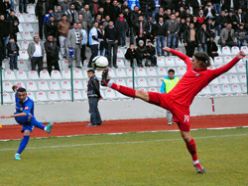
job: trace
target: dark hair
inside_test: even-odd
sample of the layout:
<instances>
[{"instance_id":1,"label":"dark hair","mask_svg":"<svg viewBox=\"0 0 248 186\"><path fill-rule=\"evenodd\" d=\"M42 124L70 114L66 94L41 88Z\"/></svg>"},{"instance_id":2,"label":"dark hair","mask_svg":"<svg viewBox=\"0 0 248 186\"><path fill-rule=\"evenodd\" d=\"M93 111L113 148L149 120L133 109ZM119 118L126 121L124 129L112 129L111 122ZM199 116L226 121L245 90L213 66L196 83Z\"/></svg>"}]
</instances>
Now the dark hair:
<instances>
[{"instance_id":1,"label":"dark hair","mask_svg":"<svg viewBox=\"0 0 248 186\"><path fill-rule=\"evenodd\" d=\"M175 75L175 70L174 69L170 69L169 68L168 73L174 73Z\"/></svg>"},{"instance_id":2,"label":"dark hair","mask_svg":"<svg viewBox=\"0 0 248 186\"><path fill-rule=\"evenodd\" d=\"M95 73L95 71L92 67L91 69L88 69L87 72L89 73L92 72L90 73Z\"/></svg>"},{"instance_id":3,"label":"dark hair","mask_svg":"<svg viewBox=\"0 0 248 186\"><path fill-rule=\"evenodd\" d=\"M207 53L203 52L198 52L194 54L194 56L197 60L201 62L201 64L200 65L204 68L206 68L210 66L210 64L211 66L210 59Z\"/></svg>"},{"instance_id":4,"label":"dark hair","mask_svg":"<svg viewBox=\"0 0 248 186\"><path fill-rule=\"evenodd\" d=\"M20 87L20 88L17 89L17 93L20 93L18 92L22 93L27 92L25 88Z\"/></svg>"}]
</instances>

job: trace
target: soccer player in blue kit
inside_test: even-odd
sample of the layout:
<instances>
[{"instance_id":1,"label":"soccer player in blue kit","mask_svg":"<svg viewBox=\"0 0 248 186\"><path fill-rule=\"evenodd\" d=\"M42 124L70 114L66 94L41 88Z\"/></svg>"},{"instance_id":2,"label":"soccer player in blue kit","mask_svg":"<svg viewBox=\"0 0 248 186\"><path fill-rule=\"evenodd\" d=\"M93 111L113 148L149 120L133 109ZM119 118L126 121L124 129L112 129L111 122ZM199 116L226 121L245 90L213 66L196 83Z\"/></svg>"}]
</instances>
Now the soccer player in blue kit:
<instances>
[{"instance_id":1,"label":"soccer player in blue kit","mask_svg":"<svg viewBox=\"0 0 248 186\"><path fill-rule=\"evenodd\" d=\"M48 123L47 127L42 123L36 120L35 116L34 115L34 101L27 96L27 92L26 89L21 87L19 89L17 86L13 86L13 91L16 92L15 98L16 104L16 111L13 115L9 115L5 116L6 115L1 116L1 119L15 118L16 122L21 125L22 125L22 130L20 131L24 134L18 149L15 155L15 160L21 160L21 154L24 150L28 143L30 138L30 134L32 131L34 127L36 127L48 133L50 133L53 125L52 123Z\"/></svg>"}]
</instances>

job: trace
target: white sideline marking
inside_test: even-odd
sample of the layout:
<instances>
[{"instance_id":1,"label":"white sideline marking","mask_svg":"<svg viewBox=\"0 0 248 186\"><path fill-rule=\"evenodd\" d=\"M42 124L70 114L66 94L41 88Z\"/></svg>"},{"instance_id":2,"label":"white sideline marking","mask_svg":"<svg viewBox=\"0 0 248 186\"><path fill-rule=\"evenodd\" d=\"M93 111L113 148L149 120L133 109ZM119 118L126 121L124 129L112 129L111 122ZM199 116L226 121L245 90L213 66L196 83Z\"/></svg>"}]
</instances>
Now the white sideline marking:
<instances>
[{"instance_id":1,"label":"white sideline marking","mask_svg":"<svg viewBox=\"0 0 248 186\"><path fill-rule=\"evenodd\" d=\"M31 147L27 148L30 150L49 149L61 149L65 148L82 147L90 146L109 145L113 145L138 144L150 143L167 142L171 142L180 141L183 139L179 138L173 138L169 139L157 139L151 140L133 141L115 142L94 143L76 144L58 145L47 146ZM218 138L216 139L224 138L235 137L239 137L248 136L248 133L241 133L243 134L229 135L218 135L210 136L196 137L194 138L199 140L202 139L211 139ZM4 149L0 149L0 152L13 151L17 149L15 148L2 148Z\"/></svg>"}]
</instances>

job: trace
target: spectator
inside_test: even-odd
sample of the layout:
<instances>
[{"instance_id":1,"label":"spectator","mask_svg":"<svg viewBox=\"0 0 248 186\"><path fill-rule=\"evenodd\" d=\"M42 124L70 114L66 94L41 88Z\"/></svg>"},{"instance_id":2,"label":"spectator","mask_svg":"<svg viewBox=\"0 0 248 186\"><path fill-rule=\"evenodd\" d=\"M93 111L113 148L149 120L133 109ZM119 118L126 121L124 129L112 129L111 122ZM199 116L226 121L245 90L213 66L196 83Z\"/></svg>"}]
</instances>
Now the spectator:
<instances>
[{"instance_id":1,"label":"spectator","mask_svg":"<svg viewBox=\"0 0 248 186\"><path fill-rule=\"evenodd\" d=\"M87 30L88 30L92 27L92 23L93 19L92 14L89 9L89 7L90 9L89 4L85 4L84 8L82 9L80 13L82 14L84 19L87 23Z\"/></svg>"},{"instance_id":2,"label":"spectator","mask_svg":"<svg viewBox=\"0 0 248 186\"><path fill-rule=\"evenodd\" d=\"M88 37L87 32L85 28L83 28L81 23L79 23L78 26L81 31L82 38L81 45L81 58L82 66L84 66L84 61L86 58L86 48L88 41Z\"/></svg>"},{"instance_id":3,"label":"spectator","mask_svg":"<svg viewBox=\"0 0 248 186\"><path fill-rule=\"evenodd\" d=\"M54 17L57 23L61 20L64 13L62 10L62 7L59 5L55 7Z\"/></svg>"},{"instance_id":4,"label":"spectator","mask_svg":"<svg viewBox=\"0 0 248 186\"><path fill-rule=\"evenodd\" d=\"M125 47L126 45L126 35L128 28L128 24L125 18L123 13L120 13L119 17L116 22L116 29L119 34L118 33L119 37L118 40L121 47Z\"/></svg>"},{"instance_id":5,"label":"spectator","mask_svg":"<svg viewBox=\"0 0 248 186\"><path fill-rule=\"evenodd\" d=\"M92 9L93 15L97 15L100 7L100 5L101 3L97 1L99 0L93 0L92 4L91 8L92 6Z\"/></svg>"},{"instance_id":6,"label":"spectator","mask_svg":"<svg viewBox=\"0 0 248 186\"><path fill-rule=\"evenodd\" d=\"M78 26L78 23L74 23L73 26L73 28L69 30L68 36L67 39L67 45L69 53L69 67L73 66L72 65L73 59L75 59L77 68L82 68L80 67L81 59L81 47L82 35L81 30Z\"/></svg>"},{"instance_id":7,"label":"spectator","mask_svg":"<svg viewBox=\"0 0 248 186\"><path fill-rule=\"evenodd\" d=\"M87 30L88 28L87 23L84 18L82 14L79 14L78 18L78 22L81 24L83 29Z\"/></svg>"},{"instance_id":8,"label":"spectator","mask_svg":"<svg viewBox=\"0 0 248 186\"><path fill-rule=\"evenodd\" d=\"M116 22L116 21L118 17L121 12L121 10L119 4L117 0L113 0L113 12L111 17L111 13L110 16L112 21L115 22Z\"/></svg>"},{"instance_id":9,"label":"spectator","mask_svg":"<svg viewBox=\"0 0 248 186\"><path fill-rule=\"evenodd\" d=\"M200 29L197 32L198 48L199 51L207 52L207 41L208 41L210 36L210 32L207 29L206 24L202 24Z\"/></svg>"},{"instance_id":10,"label":"spectator","mask_svg":"<svg viewBox=\"0 0 248 186\"><path fill-rule=\"evenodd\" d=\"M132 43L131 43L125 54L125 58L130 61L130 67L134 67L134 59L136 59L137 65L139 64L139 60L138 58L137 51L134 44Z\"/></svg>"},{"instance_id":11,"label":"spectator","mask_svg":"<svg viewBox=\"0 0 248 186\"><path fill-rule=\"evenodd\" d=\"M48 12L49 13L46 13L43 17L44 20L43 21L44 24L48 24L50 20L50 17L54 17L54 14L53 9L49 9Z\"/></svg>"},{"instance_id":12,"label":"spectator","mask_svg":"<svg viewBox=\"0 0 248 186\"><path fill-rule=\"evenodd\" d=\"M159 18L162 17L164 17L165 14L164 9L163 7L160 7L159 10L155 16L155 22L158 23L159 22Z\"/></svg>"},{"instance_id":13,"label":"spectator","mask_svg":"<svg viewBox=\"0 0 248 186\"><path fill-rule=\"evenodd\" d=\"M153 44L154 42L154 36L155 38L154 33L155 26L153 22L153 18L152 17L148 17L147 26L147 31L146 38L152 42Z\"/></svg>"},{"instance_id":14,"label":"spectator","mask_svg":"<svg viewBox=\"0 0 248 186\"><path fill-rule=\"evenodd\" d=\"M69 9L69 1L67 0L62 0L64 1L60 1L59 4L62 8L63 12L64 12Z\"/></svg>"},{"instance_id":15,"label":"spectator","mask_svg":"<svg viewBox=\"0 0 248 186\"><path fill-rule=\"evenodd\" d=\"M135 25L136 33L136 43L139 44L137 43L141 40L143 40L144 44L146 43L146 38L147 28L147 24L145 20L143 15L139 15L138 19L138 23L137 21Z\"/></svg>"},{"instance_id":16,"label":"spectator","mask_svg":"<svg viewBox=\"0 0 248 186\"><path fill-rule=\"evenodd\" d=\"M8 43L10 33L10 29L9 22L7 22L4 15L0 15L0 26L1 30L0 34L0 38L3 45L4 59L6 56L6 47Z\"/></svg>"},{"instance_id":17,"label":"spectator","mask_svg":"<svg viewBox=\"0 0 248 186\"><path fill-rule=\"evenodd\" d=\"M236 41L235 32L233 28L232 29L232 24L230 23L228 23L225 28L222 29L220 36L220 44L223 46L231 46L229 47L235 46L237 45Z\"/></svg>"},{"instance_id":18,"label":"spectator","mask_svg":"<svg viewBox=\"0 0 248 186\"><path fill-rule=\"evenodd\" d=\"M222 3L222 9L232 10L230 9L234 10L233 9L237 10L239 7L239 0L223 0Z\"/></svg>"},{"instance_id":19,"label":"spectator","mask_svg":"<svg viewBox=\"0 0 248 186\"><path fill-rule=\"evenodd\" d=\"M95 22L89 33L89 44L91 51L91 56L89 62L88 67L92 67L92 62L93 58L97 56L98 54L98 47L99 45L98 34L97 30L99 25L98 26L98 22Z\"/></svg>"},{"instance_id":20,"label":"spectator","mask_svg":"<svg viewBox=\"0 0 248 186\"><path fill-rule=\"evenodd\" d=\"M154 2L155 7L153 13L152 12L152 17L155 18L155 15L159 12L160 4L160 0L153 0Z\"/></svg>"},{"instance_id":21,"label":"spectator","mask_svg":"<svg viewBox=\"0 0 248 186\"><path fill-rule=\"evenodd\" d=\"M27 10L27 0L19 0L19 12L22 13L28 13Z\"/></svg>"},{"instance_id":22,"label":"spectator","mask_svg":"<svg viewBox=\"0 0 248 186\"><path fill-rule=\"evenodd\" d=\"M56 39L58 35L58 26L55 20L55 18L56 17L52 16L48 19L50 20L45 24L44 29L44 33L46 38L49 36L47 35L51 35L55 38L53 39Z\"/></svg>"},{"instance_id":23,"label":"spectator","mask_svg":"<svg viewBox=\"0 0 248 186\"><path fill-rule=\"evenodd\" d=\"M207 18L214 18L216 16L216 12L211 2L209 2L208 2L206 7L205 5L204 16Z\"/></svg>"},{"instance_id":24,"label":"spectator","mask_svg":"<svg viewBox=\"0 0 248 186\"><path fill-rule=\"evenodd\" d=\"M73 4L71 4L69 10L68 8L65 12L66 17L67 15L68 21L72 24L70 25L74 25L74 23L78 22L78 13L75 9L75 5Z\"/></svg>"},{"instance_id":25,"label":"spectator","mask_svg":"<svg viewBox=\"0 0 248 186\"><path fill-rule=\"evenodd\" d=\"M207 51L208 55L214 59L214 57L218 56L218 48L213 36L212 35L207 43Z\"/></svg>"},{"instance_id":26,"label":"spectator","mask_svg":"<svg viewBox=\"0 0 248 186\"><path fill-rule=\"evenodd\" d=\"M147 56L147 60L145 64L145 66L157 66L157 62L156 53L155 47L153 46L151 41L149 39L148 44L146 47ZM150 61L151 61L151 65L147 62Z\"/></svg>"},{"instance_id":27,"label":"spectator","mask_svg":"<svg viewBox=\"0 0 248 186\"><path fill-rule=\"evenodd\" d=\"M58 47L53 35L48 35L47 40L44 44L44 46L46 53L47 65L48 71L51 75L52 69L54 66L54 69L59 71L60 70L58 61L59 59L59 47Z\"/></svg>"},{"instance_id":28,"label":"spectator","mask_svg":"<svg viewBox=\"0 0 248 186\"><path fill-rule=\"evenodd\" d=\"M186 55L189 55L187 56L192 57L194 53L195 49L195 48L197 45L197 34L194 23L190 23L189 27L185 30L184 35L184 44L186 51Z\"/></svg>"},{"instance_id":29,"label":"spectator","mask_svg":"<svg viewBox=\"0 0 248 186\"><path fill-rule=\"evenodd\" d=\"M14 37L11 37L8 44L7 45L7 52L8 56L10 59L9 61L10 65L10 69L13 70L18 70L17 64L17 60L19 53L19 47Z\"/></svg>"},{"instance_id":30,"label":"spectator","mask_svg":"<svg viewBox=\"0 0 248 186\"><path fill-rule=\"evenodd\" d=\"M46 0L38 0L35 8L35 14L38 19L39 29L39 36L42 40L43 36L43 32L44 20L44 16L46 13L46 8L47 10L46 4Z\"/></svg>"},{"instance_id":31,"label":"spectator","mask_svg":"<svg viewBox=\"0 0 248 186\"><path fill-rule=\"evenodd\" d=\"M193 11L193 15L197 15L201 6L202 6L202 1L204 0L186 0L186 4L188 4L191 9L192 7Z\"/></svg>"},{"instance_id":32,"label":"spectator","mask_svg":"<svg viewBox=\"0 0 248 186\"><path fill-rule=\"evenodd\" d=\"M170 48L177 48L178 46L178 35L180 28L179 22L176 19L176 18L175 14L171 14L170 20L167 20L166 25L167 30L168 28L167 34L168 32L168 41L167 46Z\"/></svg>"},{"instance_id":33,"label":"spectator","mask_svg":"<svg viewBox=\"0 0 248 186\"><path fill-rule=\"evenodd\" d=\"M144 15L148 16L152 16L152 12L153 12L155 8L155 4L153 0L139 0L140 2L140 8Z\"/></svg>"},{"instance_id":34,"label":"spectator","mask_svg":"<svg viewBox=\"0 0 248 186\"><path fill-rule=\"evenodd\" d=\"M100 91L100 85L99 81L95 75L95 71L93 69L89 69L87 72L88 78L89 78L87 88L87 93L89 104L90 122L89 126L96 126L101 125L102 122L100 114L98 108L98 103L99 101L102 97Z\"/></svg>"},{"instance_id":35,"label":"spectator","mask_svg":"<svg viewBox=\"0 0 248 186\"><path fill-rule=\"evenodd\" d=\"M134 10L136 6L137 7L139 8L140 6L139 0L127 0L128 6L131 10Z\"/></svg>"},{"instance_id":36,"label":"spectator","mask_svg":"<svg viewBox=\"0 0 248 186\"><path fill-rule=\"evenodd\" d=\"M7 21L9 24L10 28L9 32L10 30L10 34L13 38L14 36L15 41L17 41L17 34L19 31L19 27L18 29L19 23L19 19L18 19L16 15L15 17L15 13L12 9L10 12L10 16L8 17Z\"/></svg>"},{"instance_id":37,"label":"spectator","mask_svg":"<svg viewBox=\"0 0 248 186\"><path fill-rule=\"evenodd\" d=\"M239 8L236 15L235 14L238 25L246 23L245 22L245 15L242 10L243 9Z\"/></svg>"},{"instance_id":38,"label":"spectator","mask_svg":"<svg viewBox=\"0 0 248 186\"><path fill-rule=\"evenodd\" d=\"M102 23L100 23L98 29L97 28L98 35L99 47L100 55L107 55L106 47L105 36L105 32L104 27Z\"/></svg>"},{"instance_id":39,"label":"spectator","mask_svg":"<svg viewBox=\"0 0 248 186\"><path fill-rule=\"evenodd\" d=\"M163 93L168 93L176 86L179 81L179 78L175 76L175 70L173 69L169 69L168 72L168 76L167 76L162 80L162 84L160 88L160 92ZM168 125L172 125L173 123L172 113L168 111L167 112L167 116L166 116L168 123Z\"/></svg>"},{"instance_id":40,"label":"spectator","mask_svg":"<svg viewBox=\"0 0 248 186\"><path fill-rule=\"evenodd\" d=\"M248 39L247 29L246 31L243 24L240 24L238 29L236 33L237 37L238 45L241 49L241 46L244 46L246 43L247 45Z\"/></svg>"},{"instance_id":41,"label":"spectator","mask_svg":"<svg viewBox=\"0 0 248 186\"><path fill-rule=\"evenodd\" d=\"M5 17L7 17L9 16L9 13L11 9L11 4L10 0L4 0L3 4L4 2L5 15L4 13Z\"/></svg>"},{"instance_id":42,"label":"spectator","mask_svg":"<svg viewBox=\"0 0 248 186\"><path fill-rule=\"evenodd\" d=\"M137 6L135 6L134 9L135 10L130 13L130 26L129 24L130 30L130 42L133 43L134 41L134 35L135 31L136 27L135 29L136 24L138 21L140 13L139 7Z\"/></svg>"},{"instance_id":43,"label":"spectator","mask_svg":"<svg viewBox=\"0 0 248 186\"><path fill-rule=\"evenodd\" d=\"M69 32L70 26L70 24L67 19L66 15L63 15L61 21L59 21L58 26L59 41L61 54L64 57L62 58L66 58L67 57L66 53L66 49L65 44L66 46L66 40Z\"/></svg>"},{"instance_id":44,"label":"spectator","mask_svg":"<svg viewBox=\"0 0 248 186\"><path fill-rule=\"evenodd\" d=\"M143 67L143 63L142 63L144 59L147 59L148 53L147 55L147 50L146 48L143 40L140 40L138 44L137 51L137 57L138 61L137 62L138 67Z\"/></svg>"},{"instance_id":45,"label":"spectator","mask_svg":"<svg viewBox=\"0 0 248 186\"><path fill-rule=\"evenodd\" d=\"M111 1L112 0L106 0L103 6L104 10L104 16L109 15L111 19L111 20L115 20L116 17L115 16L114 6Z\"/></svg>"},{"instance_id":46,"label":"spectator","mask_svg":"<svg viewBox=\"0 0 248 186\"><path fill-rule=\"evenodd\" d=\"M155 29L156 45L157 55L159 56L164 55L164 53L163 49L165 46L165 35L167 31L166 26L164 22L164 18L163 17L159 17L159 20L155 27L156 27Z\"/></svg>"},{"instance_id":47,"label":"spectator","mask_svg":"<svg viewBox=\"0 0 248 186\"><path fill-rule=\"evenodd\" d=\"M119 35L114 25L113 21L110 21L108 27L106 27L105 32L105 40L107 45L107 49L109 64L110 67L112 67L112 64L115 68L119 68L118 67L116 63L117 59L118 41Z\"/></svg>"},{"instance_id":48,"label":"spectator","mask_svg":"<svg viewBox=\"0 0 248 186\"><path fill-rule=\"evenodd\" d=\"M221 12L221 0L212 0L213 4L216 14L218 14L218 16Z\"/></svg>"},{"instance_id":49,"label":"spectator","mask_svg":"<svg viewBox=\"0 0 248 186\"><path fill-rule=\"evenodd\" d=\"M33 38L33 42L31 42L29 43L27 51L30 59L31 61L31 70L35 71L36 70L36 66L38 66L38 74L43 68L43 62L44 50L44 46L40 41L40 40L39 36L35 35Z\"/></svg>"}]
</instances>

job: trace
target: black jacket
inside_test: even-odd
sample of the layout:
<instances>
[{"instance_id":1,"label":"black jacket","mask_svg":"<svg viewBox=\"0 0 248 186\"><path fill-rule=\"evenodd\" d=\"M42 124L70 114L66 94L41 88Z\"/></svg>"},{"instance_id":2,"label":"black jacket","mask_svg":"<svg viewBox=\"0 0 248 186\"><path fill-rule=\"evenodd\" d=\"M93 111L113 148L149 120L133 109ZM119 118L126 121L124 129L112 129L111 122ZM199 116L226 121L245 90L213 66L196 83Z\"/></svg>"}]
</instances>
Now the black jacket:
<instances>
[{"instance_id":1,"label":"black jacket","mask_svg":"<svg viewBox=\"0 0 248 186\"><path fill-rule=\"evenodd\" d=\"M9 22L10 34L17 34L15 33L19 32L19 28L18 27L19 23L19 19L15 16L11 17L13 16L9 16L7 20Z\"/></svg>"},{"instance_id":2,"label":"black jacket","mask_svg":"<svg viewBox=\"0 0 248 186\"><path fill-rule=\"evenodd\" d=\"M7 50L8 56L10 56L14 54L17 55L19 55L19 47L17 43L10 43L10 41L7 45ZM15 49L12 48L12 46L13 44Z\"/></svg>"},{"instance_id":3,"label":"black jacket","mask_svg":"<svg viewBox=\"0 0 248 186\"><path fill-rule=\"evenodd\" d=\"M130 48L128 48L125 54L125 58L128 60L129 60L133 59L137 57L137 53L136 49L133 49L133 50Z\"/></svg>"},{"instance_id":4,"label":"black jacket","mask_svg":"<svg viewBox=\"0 0 248 186\"><path fill-rule=\"evenodd\" d=\"M0 19L0 27L1 31L0 34L0 38L5 37L10 35L10 29L9 22L8 22L5 20L1 21Z\"/></svg>"},{"instance_id":5,"label":"black jacket","mask_svg":"<svg viewBox=\"0 0 248 186\"><path fill-rule=\"evenodd\" d=\"M59 48L56 43L57 42L51 42L47 41L44 43L44 47L48 58L58 59L59 57Z\"/></svg>"},{"instance_id":6,"label":"black jacket","mask_svg":"<svg viewBox=\"0 0 248 186\"><path fill-rule=\"evenodd\" d=\"M106 41L109 40L115 41L118 40L119 36L118 38L118 33L115 27L111 28L107 27L105 29L105 39Z\"/></svg>"},{"instance_id":7,"label":"black jacket","mask_svg":"<svg viewBox=\"0 0 248 186\"><path fill-rule=\"evenodd\" d=\"M91 77L88 82L87 89L87 94L88 98L91 97L101 98L102 97L100 91L100 86L99 81L96 76L92 77Z\"/></svg>"}]
</instances>

